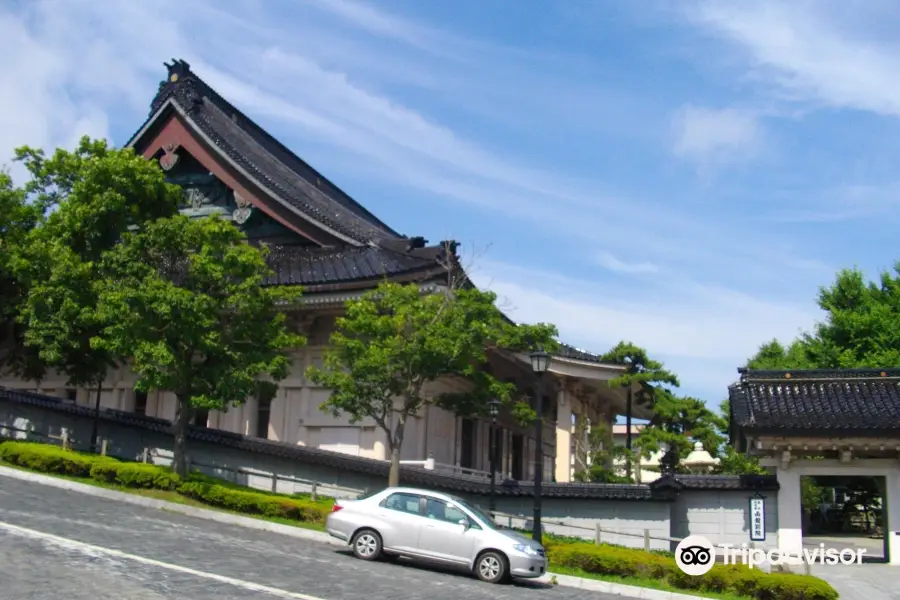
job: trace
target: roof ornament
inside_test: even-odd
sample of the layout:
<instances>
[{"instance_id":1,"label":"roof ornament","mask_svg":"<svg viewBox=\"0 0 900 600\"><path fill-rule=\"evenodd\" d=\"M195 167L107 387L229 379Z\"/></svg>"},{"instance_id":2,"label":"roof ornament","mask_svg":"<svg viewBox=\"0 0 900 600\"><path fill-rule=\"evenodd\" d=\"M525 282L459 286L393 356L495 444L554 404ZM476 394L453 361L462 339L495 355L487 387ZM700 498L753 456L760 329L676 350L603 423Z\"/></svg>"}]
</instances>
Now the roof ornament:
<instances>
[{"instance_id":1,"label":"roof ornament","mask_svg":"<svg viewBox=\"0 0 900 600\"><path fill-rule=\"evenodd\" d=\"M164 63L168 71L168 81L171 83L175 83L191 74L189 63L181 59L177 59L173 58L171 64L167 63Z\"/></svg>"},{"instance_id":2,"label":"roof ornament","mask_svg":"<svg viewBox=\"0 0 900 600\"><path fill-rule=\"evenodd\" d=\"M242 225L251 217L252 207L251 203L238 192L234 191L234 197L237 207L233 212L232 217L235 223Z\"/></svg>"}]
</instances>

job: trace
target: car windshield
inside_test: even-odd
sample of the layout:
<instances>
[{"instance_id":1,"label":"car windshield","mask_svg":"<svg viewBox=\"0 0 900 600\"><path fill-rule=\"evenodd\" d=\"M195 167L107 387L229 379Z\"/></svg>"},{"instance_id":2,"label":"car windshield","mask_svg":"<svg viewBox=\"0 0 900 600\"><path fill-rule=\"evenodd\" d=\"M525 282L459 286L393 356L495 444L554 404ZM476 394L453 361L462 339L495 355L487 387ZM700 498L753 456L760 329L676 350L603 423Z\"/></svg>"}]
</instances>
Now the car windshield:
<instances>
[{"instance_id":1,"label":"car windshield","mask_svg":"<svg viewBox=\"0 0 900 600\"><path fill-rule=\"evenodd\" d=\"M465 501L457 497L453 497L453 500L467 510L472 513L490 529L500 529L500 527L489 514L478 507L476 507Z\"/></svg>"}]
</instances>

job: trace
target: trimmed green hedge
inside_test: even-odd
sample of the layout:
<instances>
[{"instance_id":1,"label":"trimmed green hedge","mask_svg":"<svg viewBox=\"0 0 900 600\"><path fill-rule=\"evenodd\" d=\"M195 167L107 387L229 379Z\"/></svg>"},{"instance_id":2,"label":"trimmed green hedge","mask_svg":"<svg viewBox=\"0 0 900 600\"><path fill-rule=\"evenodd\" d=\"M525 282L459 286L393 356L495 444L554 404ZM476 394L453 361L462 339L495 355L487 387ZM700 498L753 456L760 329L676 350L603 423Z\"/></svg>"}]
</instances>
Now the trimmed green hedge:
<instances>
[{"instance_id":1,"label":"trimmed green hedge","mask_svg":"<svg viewBox=\"0 0 900 600\"><path fill-rule=\"evenodd\" d=\"M48 444L14 441L0 442L0 460L37 471L92 479L100 482L131 488L155 489L175 492L206 504L242 513L287 519L310 523L324 524L326 518L331 509L332 499L316 501L260 491L193 472L185 481L169 469L150 464L120 461L109 457L79 453Z\"/></svg>"},{"instance_id":2,"label":"trimmed green hedge","mask_svg":"<svg viewBox=\"0 0 900 600\"><path fill-rule=\"evenodd\" d=\"M839 594L827 582L813 576L783 573L768 573L741 565L716 565L704 576L688 576L678 568L673 558L641 550L591 543L550 543L546 545L551 565L577 569L593 574L626 577L639 577L661 580L678 589L737 594L758 600L838 600Z\"/></svg>"}]
</instances>

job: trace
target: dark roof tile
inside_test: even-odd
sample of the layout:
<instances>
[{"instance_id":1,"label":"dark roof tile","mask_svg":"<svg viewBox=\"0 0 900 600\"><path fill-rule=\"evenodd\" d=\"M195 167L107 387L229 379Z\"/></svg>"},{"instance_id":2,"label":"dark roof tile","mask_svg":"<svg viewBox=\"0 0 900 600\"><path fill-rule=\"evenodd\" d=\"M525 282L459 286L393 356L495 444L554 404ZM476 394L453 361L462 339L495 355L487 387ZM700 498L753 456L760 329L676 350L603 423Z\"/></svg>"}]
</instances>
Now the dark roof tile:
<instances>
[{"instance_id":1,"label":"dark roof tile","mask_svg":"<svg viewBox=\"0 0 900 600\"><path fill-rule=\"evenodd\" d=\"M169 78L163 82L151 106L151 117L170 97L184 110L195 125L226 155L271 191L306 216L360 243L365 243L381 239L402 237L336 186L227 101L192 71L186 62L177 60L169 66ZM135 143L134 136L127 145Z\"/></svg>"},{"instance_id":2,"label":"dark roof tile","mask_svg":"<svg viewBox=\"0 0 900 600\"><path fill-rule=\"evenodd\" d=\"M778 490L779 486L776 475L696 475L678 474L674 476L664 476L650 483L650 487L656 490L668 488L676 489L736 491L745 490Z\"/></svg>"},{"instance_id":3,"label":"dark roof tile","mask_svg":"<svg viewBox=\"0 0 900 600\"><path fill-rule=\"evenodd\" d=\"M729 388L733 425L749 429L836 432L853 432L873 435L885 432L900 436L900 369L868 369L864 370L818 370L764 371L742 370L741 380Z\"/></svg>"},{"instance_id":4,"label":"dark roof tile","mask_svg":"<svg viewBox=\"0 0 900 600\"><path fill-rule=\"evenodd\" d=\"M339 247L280 246L270 248L267 261L274 274L266 280L266 285L318 285L343 283L352 281L377 280L382 278L441 269L435 260L373 246L351 247L351 246Z\"/></svg>"}]
</instances>

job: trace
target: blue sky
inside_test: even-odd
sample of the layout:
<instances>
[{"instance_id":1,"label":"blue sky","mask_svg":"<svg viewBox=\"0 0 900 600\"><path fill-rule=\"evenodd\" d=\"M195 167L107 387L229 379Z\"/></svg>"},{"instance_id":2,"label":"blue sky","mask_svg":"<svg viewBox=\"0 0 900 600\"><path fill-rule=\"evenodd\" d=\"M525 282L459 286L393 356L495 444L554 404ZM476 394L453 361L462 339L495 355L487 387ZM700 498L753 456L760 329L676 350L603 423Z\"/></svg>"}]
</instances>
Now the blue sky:
<instances>
[{"instance_id":1,"label":"blue sky","mask_svg":"<svg viewBox=\"0 0 900 600\"><path fill-rule=\"evenodd\" d=\"M371 210L405 234L462 241L475 280L500 294L502 308L518 321L554 321L566 342L600 353L624 338L640 344L682 377L682 390L718 405L739 366L760 344L776 336L789 339L819 318L814 297L840 267L859 266L873 274L893 264L900 153L900 87L896 74L900 14L888 0L760 2L491 1L211 0L172 1L14 0L0 9L0 163L19 145L68 146L84 133L124 143L142 122L164 71L162 61L178 56L238 106Z\"/></svg>"}]
</instances>

